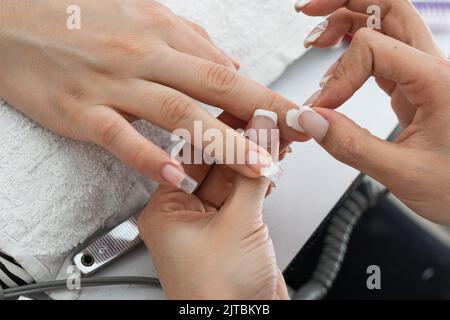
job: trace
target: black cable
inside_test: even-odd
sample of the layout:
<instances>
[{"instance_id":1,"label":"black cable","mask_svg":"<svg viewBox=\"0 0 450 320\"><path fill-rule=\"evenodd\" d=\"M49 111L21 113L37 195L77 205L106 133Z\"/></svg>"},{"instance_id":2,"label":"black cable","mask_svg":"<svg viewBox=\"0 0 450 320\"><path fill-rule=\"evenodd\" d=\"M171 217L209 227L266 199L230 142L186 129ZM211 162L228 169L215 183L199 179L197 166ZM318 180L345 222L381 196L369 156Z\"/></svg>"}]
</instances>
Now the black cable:
<instances>
[{"instance_id":1,"label":"black cable","mask_svg":"<svg viewBox=\"0 0 450 320\"><path fill-rule=\"evenodd\" d=\"M67 280L54 280L56 281L51 281L26 285L14 288L6 289L0 289L0 300L11 299L33 294L42 293L49 291L68 289L67 284ZM160 283L158 279L149 277L125 277L113 277L91 278L80 278L80 287L112 286L115 285L147 285L160 287Z\"/></svg>"}]
</instances>

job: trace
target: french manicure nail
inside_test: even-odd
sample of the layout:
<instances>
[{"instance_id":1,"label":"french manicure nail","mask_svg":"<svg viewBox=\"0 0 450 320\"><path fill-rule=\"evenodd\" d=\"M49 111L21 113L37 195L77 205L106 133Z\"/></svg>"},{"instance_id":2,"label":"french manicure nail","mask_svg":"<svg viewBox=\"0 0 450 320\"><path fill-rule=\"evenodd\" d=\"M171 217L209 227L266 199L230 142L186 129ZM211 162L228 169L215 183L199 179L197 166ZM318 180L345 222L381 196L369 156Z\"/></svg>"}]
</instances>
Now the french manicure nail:
<instances>
[{"instance_id":1,"label":"french manicure nail","mask_svg":"<svg viewBox=\"0 0 450 320\"><path fill-rule=\"evenodd\" d=\"M197 188L198 184L193 178L189 176L174 164L169 163L164 165L161 171L161 175L163 179L175 186L181 190L188 194L192 194Z\"/></svg>"},{"instance_id":2,"label":"french manicure nail","mask_svg":"<svg viewBox=\"0 0 450 320\"><path fill-rule=\"evenodd\" d=\"M328 20L326 20L322 22L317 26L315 27L307 37L304 42L304 44L305 48L309 48L312 44L318 40L320 36L324 33L328 25Z\"/></svg>"},{"instance_id":3,"label":"french manicure nail","mask_svg":"<svg viewBox=\"0 0 450 320\"><path fill-rule=\"evenodd\" d=\"M282 171L280 167L268 156L258 151L250 150L247 155L247 165L254 171L260 175L265 177L272 181L277 181L281 175Z\"/></svg>"},{"instance_id":4,"label":"french manicure nail","mask_svg":"<svg viewBox=\"0 0 450 320\"><path fill-rule=\"evenodd\" d=\"M322 142L326 135L329 129L330 124L325 118L315 111L309 106L304 106L299 109L298 114L298 122L299 126L303 128L303 130L307 133L318 142Z\"/></svg>"},{"instance_id":5,"label":"french manicure nail","mask_svg":"<svg viewBox=\"0 0 450 320\"><path fill-rule=\"evenodd\" d=\"M272 120L274 126L276 127L278 123L278 114L274 112L263 109L258 109L254 112L253 119L255 119L259 117L263 117ZM266 128L267 128L267 126L263 127ZM257 127L256 129L258 129Z\"/></svg>"},{"instance_id":6,"label":"french manicure nail","mask_svg":"<svg viewBox=\"0 0 450 320\"><path fill-rule=\"evenodd\" d=\"M301 108L297 108L299 109L293 109L289 110L286 116L286 122L287 126L295 130L300 132L305 133L305 131L298 121L300 113L299 113Z\"/></svg>"},{"instance_id":7,"label":"french manicure nail","mask_svg":"<svg viewBox=\"0 0 450 320\"><path fill-rule=\"evenodd\" d=\"M332 73L331 75L327 75L323 77L319 83L320 88L324 88L329 81L333 76Z\"/></svg>"},{"instance_id":8,"label":"french manicure nail","mask_svg":"<svg viewBox=\"0 0 450 320\"><path fill-rule=\"evenodd\" d=\"M312 1L313 0L298 0L295 5L295 8L297 12L300 12L303 7L304 7Z\"/></svg>"},{"instance_id":9,"label":"french manicure nail","mask_svg":"<svg viewBox=\"0 0 450 320\"><path fill-rule=\"evenodd\" d=\"M313 106L315 105L317 101L320 97L322 93L322 89L321 89L317 91L304 103L304 105L309 106Z\"/></svg>"}]
</instances>

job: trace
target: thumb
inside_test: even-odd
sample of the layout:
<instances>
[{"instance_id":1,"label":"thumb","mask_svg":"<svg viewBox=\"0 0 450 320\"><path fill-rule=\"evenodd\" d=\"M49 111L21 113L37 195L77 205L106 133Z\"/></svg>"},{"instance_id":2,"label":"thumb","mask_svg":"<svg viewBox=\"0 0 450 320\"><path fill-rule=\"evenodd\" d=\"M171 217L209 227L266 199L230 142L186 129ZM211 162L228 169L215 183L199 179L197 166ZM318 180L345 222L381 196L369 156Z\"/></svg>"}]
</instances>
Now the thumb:
<instances>
[{"instance_id":1,"label":"thumb","mask_svg":"<svg viewBox=\"0 0 450 320\"><path fill-rule=\"evenodd\" d=\"M408 154L409 149L380 139L373 135L367 130L362 128L347 117L333 110L322 108L315 108L303 112L299 118L299 124L304 128L307 133L316 138L316 140L323 148L335 158L340 161L372 177L387 186L391 185L400 178L399 176L410 163Z\"/></svg>"},{"instance_id":2,"label":"thumb","mask_svg":"<svg viewBox=\"0 0 450 320\"><path fill-rule=\"evenodd\" d=\"M262 213L263 204L270 182L268 178L261 178L253 179L242 176L238 176L235 181L233 188L221 211L224 218L233 221L233 222L247 220L260 217Z\"/></svg>"},{"instance_id":3,"label":"thumb","mask_svg":"<svg viewBox=\"0 0 450 320\"><path fill-rule=\"evenodd\" d=\"M234 222L239 219L249 219L261 216L263 203L270 183L269 179L264 177L255 179L250 179L239 175L236 179L231 192L222 208L222 216ZM275 113L263 110L256 110L248 128L249 139L268 150L276 161L278 156L280 143L277 125L277 116ZM254 130L252 135L252 129Z\"/></svg>"}]
</instances>

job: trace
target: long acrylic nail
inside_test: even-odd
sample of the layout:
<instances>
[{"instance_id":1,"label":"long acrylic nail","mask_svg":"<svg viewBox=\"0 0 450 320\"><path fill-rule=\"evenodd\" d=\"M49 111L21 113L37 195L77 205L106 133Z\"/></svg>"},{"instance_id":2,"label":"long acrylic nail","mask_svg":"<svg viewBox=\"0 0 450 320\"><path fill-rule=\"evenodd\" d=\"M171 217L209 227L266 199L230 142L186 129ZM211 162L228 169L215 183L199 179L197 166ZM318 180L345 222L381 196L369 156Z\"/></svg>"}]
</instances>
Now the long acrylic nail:
<instances>
[{"instance_id":1,"label":"long acrylic nail","mask_svg":"<svg viewBox=\"0 0 450 320\"><path fill-rule=\"evenodd\" d=\"M329 129L330 125L328 121L322 116L308 106L304 106L299 109L298 114L298 123L301 128L315 140L320 143L325 137Z\"/></svg>"},{"instance_id":2,"label":"long acrylic nail","mask_svg":"<svg viewBox=\"0 0 450 320\"><path fill-rule=\"evenodd\" d=\"M319 86L322 88L324 88L329 81L333 76L338 66L340 61L336 61L327 71L323 77L320 81Z\"/></svg>"},{"instance_id":3,"label":"long acrylic nail","mask_svg":"<svg viewBox=\"0 0 450 320\"><path fill-rule=\"evenodd\" d=\"M304 105L309 106L313 106L315 105L317 101L320 97L322 93L322 89L321 89L317 91L304 103Z\"/></svg>"},{"instance_id":4,"label":"long acrylic nail","mask_svg":"<svg viewBox=\"0 0 450 320\"><path fill-rule=\"evenodd\" d=\"M282 173L281 168L275 163L271 157L264 154L260 152L254 150L250 150L247 154L247 166L259 175L267 178L273 181L278 180Z\"/></svg>"},{"instance_id":5,"label":"long acrylic nail","mask_svg":"<svg viewBox=\"0 0 450 320\"><path fill-rule=\"evenodd\" d=\"M304 7L312 1L313 0L298 0L295 5L295 8L297 12L300 12L302 9Z\"/></svg>"},{"instance_id":6,"label":"long acrylic nail","mask_svg":"<svg viewBox=\"0 0 450 320\"><path fill-rule=\"evenodd\" d=\"M325 76L320 80L319 85L320 88L324 88L332 77L334 76L332 75L328 75L326 76Z\"/></svg>"},{"instance_id":7,"label":"long acrylic nail","mask_svg":"<svg viewBox=\"0 0 450 320\"><path fill-rule=\"evenodd\" d=\"M280 137L278 127L278 114L274 112L263 109L259 109L254 112L253 118L251 124L251 128L255 129L256 131L261 130L266 130L266 136L261 135L261 132L258 132L258 136L255 142L267 150L271 155L273 161L279 161ZM265 141L258 141L259 138Z\"/></svg>"},{"instance_id":8,"label":"long acrylic nail","mask_svg":"<svg viewBox=\"0 0 450 320\"><path fill-rule=\"evenodd\" d=\"M312 46L320 37L325 31L328 25L328 20L322 21L319 25L315 27L307 37L304 42L305 49L306 48L308 48Z\"/></svg>"},{"instance_id":9,"label":"long acrylic nail","mask_svg":"<svg viewBox=\"0 0 450 320\"><path fill-rule=\"evenodd\" d=\"M194 179L183 172L180 168L175 165L171 163L166 163L163 167L161 171L161 175L164 180L178 188L188 194L192 194L196 190L198 183Z\"/></svg>"},{"instance_id":10,"label":"long acrylic nail","mask_svg":"<svg viewBox=\"0 0 450 320\"><path fill-rule=\"evenodd\" d=\"M269 129L276 128L278 123L278 114L274 112L263 109L257 109L254 113L252 123L252 128L257 129Z\"/></svg>"}]
</instances>

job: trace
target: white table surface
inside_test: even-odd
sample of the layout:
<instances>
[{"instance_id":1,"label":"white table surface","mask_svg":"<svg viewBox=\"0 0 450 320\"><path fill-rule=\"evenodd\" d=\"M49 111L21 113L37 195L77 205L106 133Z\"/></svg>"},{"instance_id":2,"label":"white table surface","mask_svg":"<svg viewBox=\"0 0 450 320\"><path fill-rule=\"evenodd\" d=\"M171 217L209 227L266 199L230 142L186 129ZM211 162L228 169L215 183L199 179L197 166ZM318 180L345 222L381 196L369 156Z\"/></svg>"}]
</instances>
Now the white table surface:
<instances>
[{"instance_id":1,"label":"white table surface","mask_svg":"<svg viewBox=\"0 0 450 320\"><path fill-rule=\"evenodd\" d=\"M265 220L269 226L281 270L285 269L357 177L359 172L336 161L312 142L293 145L294 153L281 163L285 173L279 182L279 186L267 201L264 210ZM293 101L301 104L318 89L318 84L323 74L336 60L343 50L338 48L329 50L312 50L289 67L283 75L271 87ZM372 79L368 84L344 106L340 110L362 126L381 138L388 138L398 123L390 107L389 100L376 85ZM95 276L156 276L147 251L142 246L101 271ZM85 289L82 293L80 299L166 299L161 289L138 286L127 286L125 287L114 287ZM438 39L442 47L450 54L450 35L439 35Z\"/></svg>"}]
</instances>

